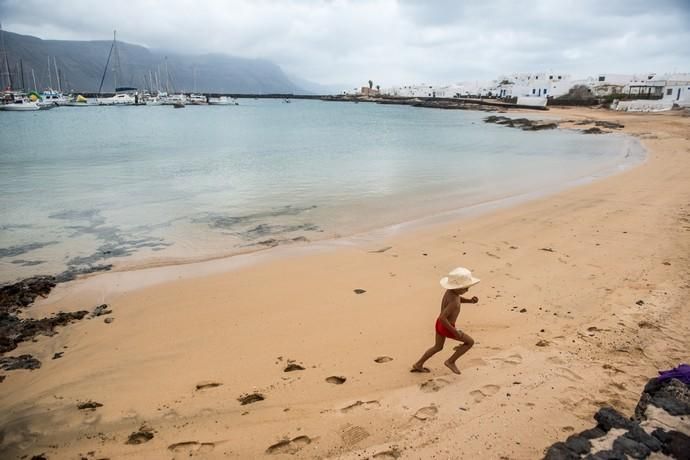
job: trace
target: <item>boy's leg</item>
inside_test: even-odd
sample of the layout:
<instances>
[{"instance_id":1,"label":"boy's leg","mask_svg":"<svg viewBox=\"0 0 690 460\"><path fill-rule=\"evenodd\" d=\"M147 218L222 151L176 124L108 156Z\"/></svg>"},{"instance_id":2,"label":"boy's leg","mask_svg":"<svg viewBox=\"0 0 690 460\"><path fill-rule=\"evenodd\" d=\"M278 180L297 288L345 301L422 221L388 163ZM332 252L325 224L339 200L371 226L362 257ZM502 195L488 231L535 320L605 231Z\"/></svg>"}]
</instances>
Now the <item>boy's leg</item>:
<instances>
[{"instance_id":1,"label":"boy's leg","mask_svg":"<svg viewBox=\"0 0 690 460\"><path fill-rule=\"evenodd\" d=\"M435 338L435 344L425 352L422 356L412 367L412 371L419 372L429 372L429 370L423 367L424 363L431 357L443 349L445 341L445 337L441 336L440 334L436 333Z\"/></svg>"},{"instance_id":2,"label":"boy's leg","mask_svg":"<svg viewBox=\"0 0 690 460\"><path fill-rule=\"evenodd\" d=\"M455 352L444 364L456 374L460 374L460 371L455 364L458 359L468 351L471 349L474 344L474 340L470 336L465 333L461 333L460 338L462 345L455 348Z\"/></svg>"}]
</instances>

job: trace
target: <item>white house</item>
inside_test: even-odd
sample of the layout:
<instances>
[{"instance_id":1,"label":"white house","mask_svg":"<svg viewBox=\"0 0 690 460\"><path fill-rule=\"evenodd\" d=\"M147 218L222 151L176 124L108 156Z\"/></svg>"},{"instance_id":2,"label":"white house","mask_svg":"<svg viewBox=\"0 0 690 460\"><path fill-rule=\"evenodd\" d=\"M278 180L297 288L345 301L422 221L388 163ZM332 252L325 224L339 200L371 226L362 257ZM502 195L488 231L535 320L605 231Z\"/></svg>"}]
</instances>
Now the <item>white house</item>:
<instances>
[{"instance_id":1,"label":"white house","mask_svg":"<svg viewBox=\"0 0 690 460\"><path fill-rule=\"evenodd\" d=\"M662 99L666 101L670 101L681 107L690 107L690 73L685 73L681 74L674 74L664 75L665 83Z\"/></svg>"},{"instance_id":2,"label":"white house","mask_svg":"<svg viewBox=\"0 0 690 460\"><path fill-rule=\"evenodd\" d=\"M434 86L422 83L423 84L399 86L396 86L382 90L383 93L390 96L407 97L435 97L435 90Z\"/></svg>"},{"instance_id":3,"label":"white house","mask_svg":"<svg viewBox=\"0 0 690 460\"><path fill-rule=\"evenodd\" d=\"M599 74L596 78L589 77L583 84L589 87L593 94L597 96L605 96L615 94L622 94L627 86L632 82L648 80L654 77L654 73L641 76L629 74Z\"/></svg>"},{"instance_id":4,"label":"white house","mask_svg":"<svg viewBox=\"0 0 690 460\"><path fill-rule=\"evenodd\" d=\"M452 98L478 96L486 96L495 95L496 81L473 81L471 82L463 82L446 85L419 84L415 85L396 86L382 90L382 93L390 96L409 97L438 98Z\"/></svg>"},{"instance_id":5,"label":"white house","mask_svg":"<svg viewBox=\"0 0 690 460\"><path fill-rule=\"evenodd\" d=\"M555 72L542 72L538 73L517 73L506 75L499 77L495 95L501 98L508 97L547 97L551 96L556 97L567 93L572 86L571 75Z\"/></svg>"},{"instance_id":6,"label":"white house","mask_svg":"<svg viewBox=\"0 0 690 460\"><path fill-rule=\"evenodd\" d=\"M659 111L670 110L676 105L682 107L690 107L690 74L685 73L681 74L668 74L660 76L652 74L642 78L638 78L632 81L623 89L623 93L634 99L628 100L620 101L612 107L617 110L626 111Z\"/></svg>"}]
</instances>

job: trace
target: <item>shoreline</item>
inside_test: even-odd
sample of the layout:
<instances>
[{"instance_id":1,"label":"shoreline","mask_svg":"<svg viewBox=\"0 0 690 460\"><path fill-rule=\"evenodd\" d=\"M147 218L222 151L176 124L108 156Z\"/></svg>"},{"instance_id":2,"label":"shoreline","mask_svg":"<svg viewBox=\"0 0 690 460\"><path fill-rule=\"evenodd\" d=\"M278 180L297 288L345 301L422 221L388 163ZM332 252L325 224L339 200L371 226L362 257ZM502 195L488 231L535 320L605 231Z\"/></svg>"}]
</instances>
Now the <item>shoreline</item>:
<instances>
[{"instance_id":1,"label":"shoreline","mask_svg":"<svg viewBox=\"0 0 690 460\"><path fill-rule=\"evenodd\" d=\"M91 450L102 456L141 458L199 455L243 458L292 452L301 457L335 458L447 456L461 446L463 456L534 458L564 434L586 428L598 403L606 402L621 410L630 409L649 374L686 356L688 316L688 224L689 119L672 115L643 115L574 109L557 111L567 117L625 120L624 131L643 139L649 157L638 167L577 187L470 218L384 237L382 247L337 246L333 251L311 253L155 285L109 297L115 322L86 321L19 347L14 354L33 352L46 359L40 371L12 371L1 385L7 390L0 399L6 436L0 449L9 455L46 453L49 458L67 458ZM464 375L457 377L444 370L439 356L431 360L432 374L410 374L407 369L433 338L431 327L440 295L437 278L458 264L470 267L483 281L476 288L481 307L464 307L459 321L478 343L459 363ZM78 295L59 289L26 311L31 316L76 307ZM149 442L132 446L124 441L144 423L157 431ZM258 391L267 399L243 406L235 398ZM89 399L104 405L84 413L76 408L77 402ZM303 366L303 371L283 373L289 359ZM323 381L332 375L348 379L340 386ZM63 349L65 356L52 362L48 355ZM88 295L105 297L109 293L96 289Z\"/></svg>"}]
</instances>

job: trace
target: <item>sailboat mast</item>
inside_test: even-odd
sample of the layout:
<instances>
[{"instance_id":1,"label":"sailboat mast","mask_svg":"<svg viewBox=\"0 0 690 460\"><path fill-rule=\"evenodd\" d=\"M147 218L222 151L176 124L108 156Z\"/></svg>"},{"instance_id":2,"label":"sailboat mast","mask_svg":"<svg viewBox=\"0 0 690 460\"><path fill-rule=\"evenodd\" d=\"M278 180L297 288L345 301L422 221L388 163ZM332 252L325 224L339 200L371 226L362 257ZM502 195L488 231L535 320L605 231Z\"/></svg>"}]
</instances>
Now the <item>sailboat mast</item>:
<instances>
[{"instance_id":1,"label":"sailboat mast","mask_svg":"<svg viewBox=\"0 0 690 460\"><path fill-rule=\"evenodd\" d=\"M155 75L156 77L156 87L158 92L160 92L161 88L160 83L160 64L158 64L157 67L157 71Z\"/></svg>"},{"instance_id":2,"label":"sailboat mast","mask_svg":"<svg viewBox=\"0 0 690 460\"><path fill-rule=\"evenodd\" d=\"M102 78L100 83L98 93L100 97L101 93L101 92L106 74L109 66L110 60L112 54L113 48L115 45L115 40L113 40L107 59Z\"/></svg>"},{"instance_id":3,"label":"sailboat mast","mask_svg":"<svg viewBox=\"0 0 690 460\"><path fill-rule=\"evenodd\" d=\"M166 81L166 91L169 95L170 93L170 76L168 67L167 56L165 57L165 61Z\"/></svg>"},{"instance_id":4,"label":"sailboat mast","mask_svg":"<svg viewBox=\"0 0 690 460\"><path fill-rule=\"evenodd\" d=\"M34 91L38 92L38 90L35 77L34 69L32 67L31 69L32 79L33 81Z\"/></svg>"},{"instance_id":5,"label":"sailboat mast","mask_svg":"<svg viewBox=\"0 0 690 460\"><path fill-rule=\"evenodd\" d=\"M24 91L26 90L24 70L23 67L23 61L24 60L20 59L19 64L20 68L20 72L22 85L22 90Z\"/></svg>"},{"instance_id":6,"label":"sailboat mast","mask_svg":"<svg viewBox=\"0 0 690 460\"><path fill-rule=\"evenodd\" d=\"M115 91L117 91L118 85L118 81L121 80L120 75L120 65L119 52L116 39L116 30L114 30L114 35L113 42L114 50L113 48L114 54L113 59L114 61L113 68Z\"/></svg>"},{"instance_id":7,"label":"sailboat mast","mask_svg":"<svg viewBox=\"0 0 690 460\"><path fill-rule=\"evenodd\" d=\"M53 87L52 76L51 66L50 57L48 57L48 70L49 84L49 88L52 90Z\"/></svg>"},{"instance_id":8,"label":"sailboat mast","mask_svg":"<svg viewBox=\"0 0 690 460\"><path fill-rule=\"evenodd\" d=\"M7 53L5 48L4 37L4 33L0 23L0 49L3 59L4 57L4 62L0 63L0 65L4 65L4 70L3 74L2 83L3 89L5 86L5 80L4 76L6 75L9 89L13 88L12 87L12 79L10 70L9 65Z\"/></svg>"},{"instance_id":9,"label":"sailboat mast","mask_svg":"<svg viewBox=\"0 0 690 460\"><path fill-rule=\"evenodd\" d=\"M59 92L61 92L61 87L59 71L58 71L56 59L57 58L53 57L54 66L56 75L57 83L57 87Z\"/></svg>"}]
</instances>

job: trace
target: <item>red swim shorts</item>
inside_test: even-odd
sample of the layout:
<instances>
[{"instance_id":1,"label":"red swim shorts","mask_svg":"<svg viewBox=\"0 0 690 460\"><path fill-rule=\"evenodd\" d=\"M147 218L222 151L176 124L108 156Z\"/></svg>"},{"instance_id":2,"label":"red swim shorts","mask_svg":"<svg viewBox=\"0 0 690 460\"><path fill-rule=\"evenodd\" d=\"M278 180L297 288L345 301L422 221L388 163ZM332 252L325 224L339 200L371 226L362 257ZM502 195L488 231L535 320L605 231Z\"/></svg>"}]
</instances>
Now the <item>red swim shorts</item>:
<instances>
[{"instance_id":1,"label":"red swim shorts","mask_svg":"<svg viewBox=\"0 0 690 460\"><path fill-rule=\"evenodd\" d=\"M454 330L448 330L446 326L439 319L436 320L435 328L436 332L440 335L444 337L449 338L456 340L457 340L457 338ZM455 327L455 324L452 324L453 327ZM461 331L460 334L462 334Z\"/></svg>"}]
</instances>

